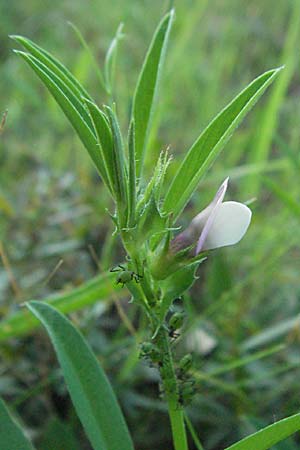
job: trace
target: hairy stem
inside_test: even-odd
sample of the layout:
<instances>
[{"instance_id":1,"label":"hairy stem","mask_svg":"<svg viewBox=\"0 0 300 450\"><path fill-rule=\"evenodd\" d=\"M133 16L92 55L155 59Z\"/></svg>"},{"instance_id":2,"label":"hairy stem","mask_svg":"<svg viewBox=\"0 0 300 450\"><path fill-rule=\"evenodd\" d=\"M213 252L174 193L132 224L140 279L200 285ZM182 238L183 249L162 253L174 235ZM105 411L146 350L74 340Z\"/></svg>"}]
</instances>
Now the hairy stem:
<instances>
[{"instance_id":1,"label":"hairy stem","mask_svg":"<svg viewBox=\"0 0 300 450\"><path fill-rule=\"evenodd\" d=\"M180 401L180 396L179 389L173 361L173 357L170 346L170 338L167 328L161 325L157 332L156 328L159 323L158 317L152 308L155 304L155 294L151 287L151 280L148 281L145 273L139 285L134 288L139 290L141 295L140 297L146 310L148 316L150 320L153 333L155 335L154 342L160 350L162 356L162 360L159 369L162 381L162 386L167 400L168 410L171 426L174 450L188 450L188 446L186 432L183 407ZM130 252L131 261L134 261L136 268L142 267L144 263L135 252Z\"/></svg>"},{"instance_id":2,"label":"hairy stem","mask_svg":"<svg viewBox=\"0 0 300 450\"><path fill-rule=\"evenodd\" d=\"M170 418L173 441L175 450L188 450L188 446L185 425L183 408L180 402L179 390L174 367L172 353L170 348L168 332L162 327L157 336L156 341L157 346L163 351L163 360L160 369L161 378L162 378L163 389L167 400L169 417Z\"/></svg>"}]
</instances>

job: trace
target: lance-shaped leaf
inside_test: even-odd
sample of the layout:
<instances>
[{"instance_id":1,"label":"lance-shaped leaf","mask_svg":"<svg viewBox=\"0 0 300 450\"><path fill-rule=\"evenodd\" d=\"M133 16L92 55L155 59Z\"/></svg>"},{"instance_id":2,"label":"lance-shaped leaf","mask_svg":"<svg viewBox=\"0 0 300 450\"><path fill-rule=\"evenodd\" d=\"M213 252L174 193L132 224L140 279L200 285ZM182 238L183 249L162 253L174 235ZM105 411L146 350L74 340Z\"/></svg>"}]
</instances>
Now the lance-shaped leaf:
<instances>
[{"instance_id":1,"label":"lance-shaped leaf","mask_svg":"<svg viewBox=\"0 0 300 450\"><path fill-rule=\"evenodd\" d=\"M18 450L16 449L25 450L34 450L31 444L24 435L20 427L11 416L4 402L0 399L0 448L4 450Z\"/></svg>"},{"instance_id":2,"label":"lance-shaped leaf","mask_svg":"<svg viewBox=\"0 0 300 450\"><path fill-rule=\"evenodd\" d=\"M104 113L100 110L96 104L86 99L86 105L91 116L96 133L98 141L99 151L103 160L104 168L106 172L110 189L116 195L118 183L116 169L114 165L114 155L113 148L114 146L112 134L110 126L108 119Z\"/></svg>"},{"instance_id":3,"label":"lance-shaped leaf","mask_svg":"<svg viewBox=\"0 0 300 450\"><path fill-rule=\"evenodd\" d=\"M49 68L37 58L25 52L15 50L15 53L23 57L35 71L38 75L42 73L50 79L60 90L69 101L85 123L92 133L94 133L92 122L86 110L83 105L82 98L75 94L73 90L67 85L63 79ZM46 85L47 88L51 91L48 85Z\"/></svg>"},{"instance_id":4,"label":"lance-shaped leaf","mask_svg":"<svg viewBox=\"0 0 300 450\"><path fill-rule=\"evenodd\" d=\"M114 160L113 165L115 172L115 177L117 185L116 188L116 199L118 207L119 218L121 227L126 227L127 223L127 209L128 183L127 160L124 147L120 129L117 117L115 111L108 106L105 106L105 111L109 119L112 132L113 140L113 156Z\"/></svg>"},{"instance_id":5,"label":"lance-shaped leaf","mask_svg":"<svg viewBox=\"0 0 300 450\"><path fill-rule=\"evenodd\" d=\"M53 96L76 131L78 135L88 152L105 183L109 186L108 178L106 172L104 164L94 132L93 124L89 115L85 108L83 102L65 82L62 78L43 63L39 61L36 57L24 52L14 51L25 60L38 76Z\"/></svg>"},{"instance_id":6,"label":"lance-shaped leaf","mask_svg":"<svg viewBox=\"0 0 300 450\"><path fill-rule=\"evenodd\" d=\"M288 437L294 433L300 430L300 414L297 414L281 420L251 435L234 444L225 450L268 450L274 445L280 442Z\"/></svg>"},{"instance_id":7,"label":"lance-shaped leaf","mask_svg":"<svg viewBox=\"0 0 300 450\"><path fill-rule=\"evenodd\" d=\"M10 37L17 42L23 46L31 55L36 57L37 59L45 65L64 81L65 84L72 90L73 94L80 98L83 96L88 99L92 100L88 93L79 82L64 65L48 52L29 39L24 37L15 35L11 35Z\"/></svg>"},{"instance_id":8,"label":"lance-shaped leaf","mask_svg":"<svg viewBox=\"0 0 300 450\"><path fill-rule=\"evenodd\" d=\"M135 91L133 102L133 116L135 123L135 146L136 156L137 176L140 176L144 157L153 106L156 91L158 86L159 78L170 31L174 16L174 11L172 10L161 21L155 33L145 58Z\"/></svg>"},{"instance_id":9,"label":"lance-shaped leaf","mask_svg":"<svg viewBox=\"0 0 300 450\"><path fill-rule=\"evenodd\" d=\"M83 337L70 321L53 308L46 304L39 302L33 301L26 304L32 313L40 320L45 327L50 337L56 351L58 359L62 369L66 383L76 410L94 450L133 450L133 446L129 432L123 416L111 386L97 359Z\"/></svg>"},{"instance_id":10,"label":"lance-shaped leaf","mask_svg":"<svg viewBox=\"0 0 300 450\"><path fill-rule=\"evenodd\" d=\"M129 128L128 139L128 153L129 159L128 182L128 217L127 226L130 228L135 225L136 207L136 172L135 149L135 127L134 120L132 120Z\"/></svg>"},{"instance_id":11,"label":"lance-shaped leaf","mask_svg":"<svg viewBox=\"0 0 300 450\"><path fill-rule=\"evenodd\" d=\"M227 106L221 111L202 133L192 146L188 152L177 172L167 193L164 204L164 210L168 213L174 213L174 219L177 218L195 190L200 180L210 167L215 160L235 129L241 122L247 113L261 96L269 85L277 76L281 68L266 72L257 78L251 83Z\"/></svg>"}]
</instances>

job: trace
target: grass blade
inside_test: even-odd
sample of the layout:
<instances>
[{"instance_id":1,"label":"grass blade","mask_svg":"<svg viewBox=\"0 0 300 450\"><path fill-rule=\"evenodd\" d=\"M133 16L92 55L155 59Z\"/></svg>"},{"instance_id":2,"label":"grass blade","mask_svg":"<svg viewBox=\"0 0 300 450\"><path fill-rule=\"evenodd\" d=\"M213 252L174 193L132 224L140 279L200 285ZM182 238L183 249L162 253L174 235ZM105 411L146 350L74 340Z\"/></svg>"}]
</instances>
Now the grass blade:
<instances>
[{"instance_id":1,"label":"grass blade","mask_svg":"<svg viewBox=\"0 0 300 450\"><path fill-rule=\"evenodd\" d=\"M300 217L300 206L296 199L286 190L286 186L284 190L280 185L273 182L271 178L267 177L264 177L262 182L284 205L292 214L293 215L299 219Z\"/></svg>"},{"instance_id":2,"label":"grass blade","mask_svg":"<svg viewBox=\"0 0 300 450\"><path fill-rule=\"evenodd\" d=\"M300 414L297 414L281 420L251 435L234 444L225 450L268 450L274 445L280 442L288 437L294 433L300 430Z\"/></svg>"},{"instance_id":3,"label":"grass blade","mask_svg":"<svg viewBox=\"0 0 300 450\"><path fill-rule=\"evenodd\" d=\"M106 86L105 84L103 75L94 55L93 54L89 46L81 32L77 26L71 22L67 22L71 27L75 33L82 46L89 58L91 64L97 76L99 81L102 88L106 91Z\"/></svg>"},{"instance_id":4,"label":"grass blade","mask_svg":"<svg viewBox=\"0 0 300 450\"><path fill-rule=\"evenodd\" d=\"M241 122L247 113L261 96L269 85L277 76L281 68L266 72L257 78L244 89L229 105L224 108L202 133L192 146L188 152L177 172L167 193L164 205L164 210L168 213L173 213L175 220L189 200L196 188L200 180L215 160L235 129Z\"/></svg>"},{"instance_id":5,"label":"grass blade","mask_svg":"<svg viewBox=\"0 0 300 450\"><path fill-rule=\"evenodd\" d=\"M3 450L14 450L18 449L23 450L33 450L33 446L31 444L24 435L20 427L14 420L11 416L5 404L0 397L0 445Z\"/></svg>"},{"instance_id":6,"label":"grass blade","mask_svg":"<svg viewBox=\"0 0 300 450\"><path fill-rule=\"evenodd\" d=\"M146 55L136 88L133 101L133 118L135 122L135 145L136 157L137 175L139 178L142 168L144 156L146 148L147 140L153 108L154 100L158 85L162 65L170 31L174 16L174 12L172 9L162 20L158 26Z\"/></svg>"},{"instance_id":7,"label":"grass blade","mask_svg":"<svg viewBox=\"0 0 300 450\"><path fill-rule=\"evenodd\" d=\"M105 57L104 70L104 75L105 83L108 94L112 97L114 81L115 69L118 48L120 40L124 38L122 33L123 27L123 23L121 23L118 28L114 37L109 47Z\"/></svg>"},{"instance_id":8,"label":"grass blade","mask_svg":"<svg viewBox=\"0 0 300 450\"><path fill-rule=\"evenodd\" d=\"M40 302L32 301L26 304L30 310L42 323L45 327L56 351L58 359L62 369L66 383L76 410L94 450L133 450L132 442L125 421L110 384L92 351L85 341L83 337L70 321L49 305Z\"/></svg>"},{"instance_id":9,"label":"grass blade","mask_svg":"<svg viewBox=\"0 0 300 450\"><path fill-rule=\"evenodd\" d=\"M197 450L204 450L204 449L199 439L191 421L186 413L184 413L184 416L187 427L191 435L193 441Z\"/></svg>"},{"instance_id":10,"label":"grass blade","mask_svg":"<svg viewBox=\"0 0 300 450\"><path fill-rule=\"evenodd\" d=\"M254 142L253 143L253 151L249 156L249 162L255 164L267 161L278 122L278 113L284 101L285 96L299 61L298 45L300 34L300 2L293 2L291 9L287 34L282 54L280 59L285 65L285 69L282 75L274 87L260 118ZM249 194L254 197L258 194L262 181L261 177L248 177L245 186L245 192L246 198Z\"/></svg>"},{"instance_id":11,"label":"grass blade","mask_svg":"<svg viewBox=\"0 0 300 450\"><path fill-rule=\"evenodd\" d=\"M43 300L43 302L53 306L63 313L70 313L84 308L104 299L108 299L114 291L114 286L115 274L109 273L107 274L102 274L85 283L81 286L67 293L55 295ZM24 308L6 318L0 321L0 342L23 335L30 332L38 327L40 323Z\"/></svg>"}]
</instances>

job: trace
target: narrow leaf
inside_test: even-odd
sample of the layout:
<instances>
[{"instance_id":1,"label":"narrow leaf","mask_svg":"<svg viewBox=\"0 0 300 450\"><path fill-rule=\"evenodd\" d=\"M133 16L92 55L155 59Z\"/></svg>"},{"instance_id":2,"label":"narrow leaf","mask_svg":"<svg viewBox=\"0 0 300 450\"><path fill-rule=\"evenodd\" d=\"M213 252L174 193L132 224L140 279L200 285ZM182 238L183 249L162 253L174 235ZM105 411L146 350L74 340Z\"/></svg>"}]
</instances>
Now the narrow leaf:
<instances>
[{"instance_id":1,"label":"narrow leaf","mask_svg":"<svg viewBox=\"0 0 300 450\"><path fill-rule=\"evenodd\" d=\"M24 435L20 427L11 416L5 404L0 397L0 448L4 450L18 450L16 449L25 450L33 450L33 446L31 444Z\"/></svg>"},{"instance_id":2,"label":"narrow leaf","mask_svg":"<svg viewBox=\"0 0 300 450\"><path fill-rule=\"evenodd\" d=\"M45 327L55 348L62 371L75 408L94 450L133 450L133 445L125 421L110 384L92 351L82 336L69 320L49 305L40 302L32 301L26 304L30 310L42 323Z\"/></svg>"},{"instance_id":3,"label":"narrow leaf","mask_svg":"<svg viewBox=\"0 0 300 450\"><path fill-rule=\"evenodd\" d=\"M120 130L119 124L115 113L110 107L106 106L105 109L109 118L113 137L113 145L114 163L115 177L117 184L117 200L120 223L120 227L126 227L127 223L127 204L128 185L127 164L124 147Z\"/></svg>"},{"instance_id":4,"label":"narrow leaf","mask_svg":"<svg viewBox=\"0 0 300 450\"><path fill-rule=\"evenodd\" d=\"M300 430L300 414L297 414L281 420L251 435L234 444L225 450L268 450L274 445L280 442L288 437L294 433Z\"/></svg>"},{"instance_id":5,"label":"narrow leaf","mask_svg":"<svg viewBox=\"0 0 300 450\"><path fill-rule=\"evenodd\" d=\"M128 143L129 162L128 183L128 221L127 226L130 228L135 225L136 203L136 173L135 150L135 124L133 119L129 127Z\"/></svg>"},{"instance_id":6,"label":"narrow leaf","mask_svg":"<svg viewBox=\"0 0 300 450\"><path fill-rule=\"evenodd\" d=\"M22 36L12 35L10 37L23 46L31 55L36 57L38 60L44 64L58 76L62 79L67 86L71 89L74 95L78 96L79 99L82 96L91 100L92 100L88 93L82 86L79 82L63 64L58 61L55 57L45 50L30 40Z\"/></svg>"},{"instance_id":7,"label":"narrow leaf","mask_svg":"<svg viewBox=\"0 0 300 450\"><path fill-rule=\"evenodd\" d=\"M91 124L89 117L89 125L86 121L87 113L85 112L83 117L82 115L83 105L79 104L78 102L61 80L34 57L26 53L22 52L16 51L30 66L35 72L53 96L63 111L70 122L73 126L82 142L88 151L90 156L104 181L109 185L101 156L95 136L91 130Z\"/></svg>"},{"instance_id":8,"label":"narrow leaf","mask_svg":"<svg viewBox=\"0 0 300 450\"><path fill-rule=\"evenodd\" d=\"M31 67L33 68L33 65L38 68L40 72L42 72L58 87L73 106L78 113L84 121L94 135L94 131L92 122L84 106L82 101L82 97L76 95L76 93L74 94L72 89L70 89L63 79L49 68L37 58L27 53L23 52L15 51L15 53L20 54L24 57L24 59L32 63Z\"/></svg>"},{"instance_id":9,"label":"narrow leaf","mask_svg":"<svg viewBox=\"0 0 300 450\"><path fill-rule=\"evenodd\" d=\"M161 21L155 33L144 61L143 66L137 84L133 101L133 116L135 123L135 144L137 171L137 177L141 172L150 124L154 101L158 85L160 72L162 65L170 31L174 16L174 11L172 10Z\"/></svg>"},{"instance_id":10,"label":"narrow leaf","mask_svg":"<svg viewBox=\"0 0 300 450\"><path fill-rule=\"evenodd\" d=\"M88 109L91 116L96 133L98 141L99 151L103 160L104 168L107 175L109 186L111 191L116 195L116 193L118 182L116 175L116 171L114 166L114 162L113 143L112 134L108 120L104 113L98 107L95 103L86 100L86 105Z\"/></svg>"},{"instance_id":11,"label":"narrow leaf","mask_svg":"<svg viewBox=\"0 0 300 450\"><path fill-rule=\"evenodd\" d=\"M200 180L215 160L235 129L241 122L247 113L261 96L269 85L277 76L281 68L266 72L257 78L242 91L229 105L224 108L202 133L192 146L188 152L177 172L167 193L164 205L164 210L168 213L174 213L174 219L177 218L195 190Z\"/></svg>"}]
</instances>

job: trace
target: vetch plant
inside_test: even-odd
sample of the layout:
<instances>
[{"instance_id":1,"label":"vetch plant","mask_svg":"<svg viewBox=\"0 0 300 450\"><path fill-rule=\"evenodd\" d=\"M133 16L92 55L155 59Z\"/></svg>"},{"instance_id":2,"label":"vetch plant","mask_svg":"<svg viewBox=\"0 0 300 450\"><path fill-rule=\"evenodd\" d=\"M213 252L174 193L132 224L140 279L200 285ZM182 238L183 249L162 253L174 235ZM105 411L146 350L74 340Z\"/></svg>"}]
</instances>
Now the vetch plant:
<instances>
[{"instance_id":1,"label":"vetch plant","mask_svg":"<svg viewBox=\"0 0 300 450\"><path fill-rule=\"evenodd\" d=\"M120 36L120 30L109 49L105 61L104 77L100 77L108 98L108 105L98 105L67 68L49 53L30 40L20 36L11 36L26 49L14 51L25 60L48 89L61 108L88 152L115 205L115 210L111 216L126 252L126 261L111 270L116 272L116 281L129 290L133 301L142 308L149 324L148 338L140 344L141 356L160 372L161 390L167 404L175 450L188 450L184 407L193 397L197 388L191 372L192 358L189 353L177 362L172 345L184 323L185 313L172 310L172 303L194 284L196 270L212 249L235 244L245 235L251 219L251 211L246 205L231 201L224 201L228 180L224 181L210 204L194 218L186 229L178 232L177 221L205 174L222 150L232 133L280 72L281 68L268 71L256 78L217 115L191 146L169 185L165 181L170 159L167 151L161 153L153 169L152 177L148 180L144 166L145 154L150 151L148 140L158 87L168 40L174 17L173 9L161 21L154 35L143 64L133 97L132 110L128 128L128 136L122 136L117 106L114 102L113 77L115 55ZM74 405L94 450L133 450L133 444L123 416L109 382L95 357L82 336L71 323L53 307L41 302L32 301L27 304L28 308L45 327L55 348ZM300 428L300 414L274 424L232 446L232 450L267 449ZM0 437L6 450L16 450L13 434L7 434L1 426ZM15 425L4 405L0 402L0 416L7 429L14 429ZM18 447L33 448L18 428Z\"/></svg>"}]
</instances>

